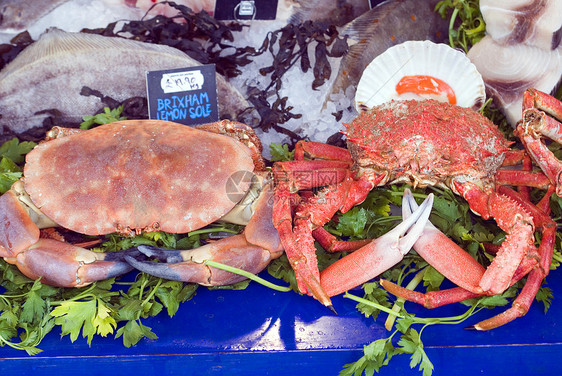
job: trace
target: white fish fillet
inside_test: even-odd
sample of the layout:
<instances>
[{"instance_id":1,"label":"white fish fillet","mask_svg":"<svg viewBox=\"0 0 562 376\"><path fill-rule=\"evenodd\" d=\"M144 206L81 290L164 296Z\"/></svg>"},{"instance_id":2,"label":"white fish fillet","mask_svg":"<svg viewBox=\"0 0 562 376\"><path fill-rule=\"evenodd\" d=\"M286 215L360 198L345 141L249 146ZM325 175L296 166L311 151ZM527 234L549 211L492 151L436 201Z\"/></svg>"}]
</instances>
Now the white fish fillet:
<instances>
[{"instance_id":1,"label":"white fish fillet","mask_svg":"<svg viewBox=\"0 0 562 376\"><path fill-rule=\"evenodd\" d=\"M469 50L467 55L483 77L487 91L494 99L498 106L502 109L510 124L514 127L522 116L522 96L524 91L529 88L534 88L549 93L553 92L562 78L562 46L554 50L547 50L521 43L513 45L500 44L490 37L486 36Z\"/></svg>"},{"instance_id":2,"label":"white fish fillet","mask_svg":"<svg viewBox=\"0 0 562 376\"><path fill-rule=\"evenodd\" d=\"M508 44L524 43L545 49L556 49L560 43L562 32L562 0L480 0L480 9L486 24L486 32L498 42Z\"/></svg>"},{"instance_id":3,"label":"white fish fillet","mask_svg":"<svg viewBox=\"0 0 562 376\"><path fill-rule=\"evenodd\" d=\"M104 107L98 97L80 95L81 89L86 86L119 101L137 96L146 97L146 84L145 79L147 71L196 66L202 65L180 51L171 47L91 34L64 32L56 28L44 34L37 42L27 48L14 60L0 72L0 126L15 133L20 133L41 125L46 115L37 112L55 109L59 111L65 121L80 123L84 115L92 115ZM217 74L219 109L221 117L235 118L239 111L249 106L243 96L221 76Z\"/></svg>"}]
</instances>

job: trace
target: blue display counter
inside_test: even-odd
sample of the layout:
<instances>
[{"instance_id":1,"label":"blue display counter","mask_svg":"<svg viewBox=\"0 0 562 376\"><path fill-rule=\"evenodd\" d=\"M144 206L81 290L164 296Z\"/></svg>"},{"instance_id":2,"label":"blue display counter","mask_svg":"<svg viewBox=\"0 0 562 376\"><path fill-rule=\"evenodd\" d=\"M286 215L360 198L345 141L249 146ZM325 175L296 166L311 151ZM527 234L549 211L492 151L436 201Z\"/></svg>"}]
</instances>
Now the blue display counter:
<instances>
[{"instance_id":1,"label":"blue display counter","mask_svg":"<svg viewBox=\"0 0 562 376\"><path fill-rule=\"evenodd\" d=\"M155 318L142 320L159 338L154 340L145 338L133 347L125 348L121 339L94 337L90 348L82 337L73 343L68 336L60 337L60 329L52 330L39 347L44 351L34 357L7 347L0 348L0 368L4 374L16 375L25 370L33 371L33 376L46 375L180 374L185 375L337 375L344 364L356 361L363 355L362 347L379 338L386 338L389 334L383 327L384 316L375 321L360 314L354 301L338 296L332 301L338 312L337 317L311 298L293 293L280 293L253 283L244 291L198 289L195 297L190 301L182 304L177 314L171 318L164 312ZM535 302L527 316L495 330L487 332L468 331L463 328L491 316L501 310L484 310L459 325L437 325L424 329L422 338L427 353L435 368L433 375L497 375L510 373L540 375L561 374L556 370L562 355L562 333L559 329L562 315L562 296L558 295L562 279L562 272L553 271L548 278L548 285L555 292L551 307L545 316L542 303ZM421 375L417 368L410 370L410 355L397 355L380 371L380 375ZM431 311L409 304L408 311L421 317L457 315L466 311L466 307L459 304Z\"/></svg>"}]
</instances>

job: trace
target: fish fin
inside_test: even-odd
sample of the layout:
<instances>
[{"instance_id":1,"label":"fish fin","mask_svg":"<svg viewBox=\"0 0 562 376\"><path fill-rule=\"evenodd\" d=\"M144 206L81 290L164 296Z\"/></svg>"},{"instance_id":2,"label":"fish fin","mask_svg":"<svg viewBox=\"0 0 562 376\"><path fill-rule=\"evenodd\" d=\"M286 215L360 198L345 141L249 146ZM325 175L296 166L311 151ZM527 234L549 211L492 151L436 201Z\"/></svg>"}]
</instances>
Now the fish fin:
<instances>
[{"instance_id":1,"label":"fish fin","mask_svg":"<svg viewBox=\"0 0 562 376\"><path fill-rule=\"evenodd\" d=\"M298 24L308 20L312 20L323 25L329 25L342 26L346 23L358 17L369 10L369 0L323 1L297 0L293 8L293 13L287 22L294 24Z\"/></svg>"},{"instance_id":2,"label":"fish fin","mask_svg":"<svg viewBox=\"0 0 562 376\"><path fill-rule=\"evenodd\" d=\"M347 24L346 24L341 33L343 35L347 35L350 39L358 42L364 40L369 37L373 29L373 24L383 19L389 15L389 13L393 12L395 7L404 1L402 0L388 0L378 5L368 12L363 14ZM386 4L390 1L396 6L391 6L391 4ZM384 4L387 5L380 6Z\"/></svg>"}]
</instances>

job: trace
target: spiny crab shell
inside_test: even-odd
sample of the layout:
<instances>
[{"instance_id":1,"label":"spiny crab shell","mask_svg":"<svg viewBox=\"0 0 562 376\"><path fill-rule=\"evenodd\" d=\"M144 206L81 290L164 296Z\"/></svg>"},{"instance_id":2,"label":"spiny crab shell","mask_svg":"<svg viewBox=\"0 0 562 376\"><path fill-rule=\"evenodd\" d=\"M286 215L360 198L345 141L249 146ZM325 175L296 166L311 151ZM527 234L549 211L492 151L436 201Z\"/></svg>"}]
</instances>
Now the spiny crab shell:
<instances>
[{"instance_id":1,"label":"spiny crab shell","mask_svg":"<svg viewBox=\"0 0 562 376\"><path fill-rule=\"evenodd\" d=\"M184 233L208 224L220 218L236 205L226 188L226 181L235 173L241 171L254 171L255 167L250 148L230 137L169 122L144 120L132 120L108 124L86 131L41 143L27 155L24 173L26 190L35 205L46 215L60 226L83 234L98 235L116 232L127 234L160 230L173 233ZM241 181L239 187L240 191L248 189L247 182ZM242 124L233 123L226 125L234 128Z\"/></svg>"},{"instance_id":2,"label":"spiny crab shell","mask_svg":"<svg viewBox=\"0 0 562 376\"><path fill-rule=\"evenodd\" d=\"M493 176L504 159L504 154L509 148L510 143L491 121L473 110L433 100L407 100L387 102L362 113L351 123L346 125L347 129L345 133L348 139L348 148L352 154L358 174L386 172L386 176L380 184L404 182L416 186L423 187L434 185L451 188L450 180L471 181L482 187L493 187Z\"/></svg>"}]
</instances>

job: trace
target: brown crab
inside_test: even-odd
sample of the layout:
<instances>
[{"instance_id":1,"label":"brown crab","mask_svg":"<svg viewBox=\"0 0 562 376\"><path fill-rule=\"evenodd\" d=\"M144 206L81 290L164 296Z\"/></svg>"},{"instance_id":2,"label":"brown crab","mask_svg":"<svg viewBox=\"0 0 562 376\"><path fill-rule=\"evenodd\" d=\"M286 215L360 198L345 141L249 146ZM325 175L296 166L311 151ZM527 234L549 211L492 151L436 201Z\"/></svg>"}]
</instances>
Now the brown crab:
<instances>
[{"instance_id":1,"label":"brown crab","mask_svg":"<svg viewBox=\"0 0 562 376\"><path fill-rule=\"evenodd\" d=\"M362 113L347 127L346 133L349 151L320 143L300 143L295 150L295 161L276 164L274 170L281 182L276 189L275 222L288 257L299 267L302 293L308 292L329 307L329 297L343 292L375 277L400 261L407 250L400 246L400 234L389 244L381 246L378 241L347 244L334 240L322 227L338 210L344 212L364 200L373 187L396 183L407 183L415 187L438 186L447 188L465 198L474 212L486 219L491 218L508 234L487 269L428 222L412 248L459 288L422 295L383 281L383 286L392 292L431 307L482 295L499 294L528 273L527 283L511 308L500 315L476 325L475 329L484 330L502 325L526 313L549 269L553 251L556 225L549 216L548 200L555 189L560 195L562 165L548 150L540 140L545 136L559 142L562 138L562 125L551 116L562 119L562 104L554 98L535 90L529 90L525 96L524 120L516 132L535 162L544 172L532 171L531 159L521 150L510 150L510 144L492 122L475 111L433 100L389 102ZM314 238L328 250L360 248L319 273L315 267ZM319 172L328 169L334 173L333 183L312 195L308 189L327 184L311 183L306 186L295 177L304 167ZM403 207L404 219L419 214L416 203L409 194L405 194ZM548 190L543 199L534 206L529 199L528 186ZM534 230L542 231L542 239L538 250L534 245ZM293 206L283 204L289 196L293 199ZM508 185L521 186L520 192L513 191ZM522 163L524 168L505 168ZM347 274L347 280L334 277ZM300 197L295 197L297 191L302 189ZM316 160L304 160L305 156Z\"/></svg>"},{"instance_id":2,"label":"brown crab","mask_svg":"<svg viewBox=\"0 0 562 376\"><path fill-rule=\"evenodd\" d=\"M203 261L210 259L257 273L282 252L277 233L272 225L270 199L272 195L261 155L261 144L250 127L240 123L223 121L194 128L169 122L149 120L130 120L103 125L88 131L54 128L49 135L50 140L41 143L27 155L23 178L0 198L0 256L13 263L29 278L42 277L42 282L58 286L82 286L97 280L119 275L132 269L122 253L96 253L60 240L42 238L40 229L57 226L88 235L100 235L114 233L129 235L160 230L173 233L185 233L202 227L221 218L247 225L244 232L189 251L171 251L172 255L152 248L140 249L145 253L159 253L159 257L173 257L173 264L138 261L139 253L128 253L126 258L138 267L164 277L209 285L234 283L242 278L237 275L205 266ZM229 191L227 184L241 172L246 178L232 180L234 189Z\"/></svg>"}]
</instances>

